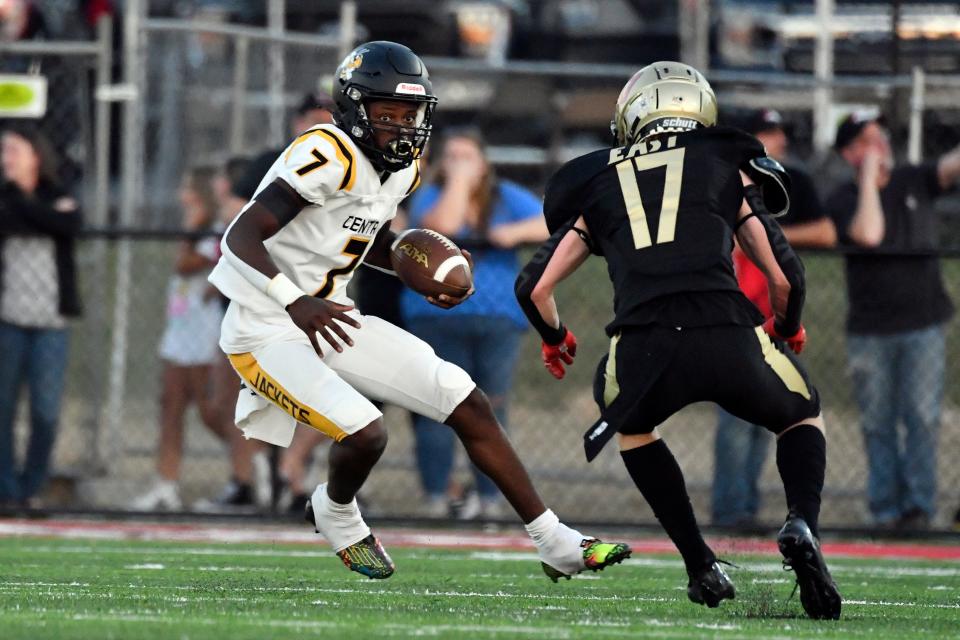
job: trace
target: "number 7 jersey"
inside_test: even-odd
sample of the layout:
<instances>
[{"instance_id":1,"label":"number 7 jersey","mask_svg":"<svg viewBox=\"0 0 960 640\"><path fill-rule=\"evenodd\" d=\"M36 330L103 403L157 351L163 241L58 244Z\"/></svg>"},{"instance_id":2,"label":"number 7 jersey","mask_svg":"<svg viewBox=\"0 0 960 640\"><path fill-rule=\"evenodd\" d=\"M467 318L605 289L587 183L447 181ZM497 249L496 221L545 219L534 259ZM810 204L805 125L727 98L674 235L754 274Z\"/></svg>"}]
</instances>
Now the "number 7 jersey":
<instances>
[{"instance_id":1,"label":"number 7 jersey","mask_svg":"<svg viewBox=\"0 0 960 640\"><path fill-rule=\"evenodd\" d=\"M354 271L359 266L378 232L395 217L398 204L419 186L420 176L418 162L400 171L388 174L384 181L363 153L343 131L333 125L318 125L297 137L277 158L258 186L255 196L278 178L290 185L308 204L263 245L281 272L307 293L343 304L353 304L345 291ZM225 258L221 258L209 279L233 303L224 322L221 343L225 351L234 353L246 351L263 338L260 325L283 325L295 329L286 312L279 304L248 281Z\"/></svg>"},{"instance_id":2,"label":"number 7 jersey","mask_svg":"<svg viewBox=\"0 0 960 640\"><path fill-rule=\"evenodd\" d=\"M666 135L630 146L600 150L575 159L560 168L547 185L543 210L551 233L582 214L592 241L592 250L606 259L614 291L615 321L606 329L612 334L622 326L657 323L672 326L702 326L714 324L756 325L764 319L739 291L732 261L733 229L744 196L739 168L752 158L766 156L763 146L754 137L733 128L713 127Z\"/></svg>"}]
</instances>

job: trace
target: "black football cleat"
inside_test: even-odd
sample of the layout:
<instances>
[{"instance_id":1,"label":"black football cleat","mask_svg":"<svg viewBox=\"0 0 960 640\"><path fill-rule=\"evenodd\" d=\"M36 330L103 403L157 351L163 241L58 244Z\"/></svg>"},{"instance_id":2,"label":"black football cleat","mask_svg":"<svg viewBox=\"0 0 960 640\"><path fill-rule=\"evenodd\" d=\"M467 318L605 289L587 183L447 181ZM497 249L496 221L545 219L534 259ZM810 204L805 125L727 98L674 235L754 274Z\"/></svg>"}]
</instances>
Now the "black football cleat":
<instances>
[{"instance_id":1,"label":"black football cleat","mask_svg":"<svg viewBox=\"0 0 960 640\"><path fill-rule=\"evenodd\" d=\"M722 600L735 598L735 587L726 573L719 564L715 561L696 574L689 574L689 580L687 590L688 597L693 603L705 605L710 608L717 608Z\"/></svg>"},{"instance_id":2,"label":"black football cleat","mask_svg":"<svg viewBox=\"0 0 960 640\"><path fill-rule=\"evenodd\" d=\"M813 534L804 519L797 515L791 513L778 534L778 546L784 557L784 567L795 572L803 608L810 618L835 620L840 618L842 598L836 584L830 575L821 551L819 542Z\"/></svg>"}]
</instances>

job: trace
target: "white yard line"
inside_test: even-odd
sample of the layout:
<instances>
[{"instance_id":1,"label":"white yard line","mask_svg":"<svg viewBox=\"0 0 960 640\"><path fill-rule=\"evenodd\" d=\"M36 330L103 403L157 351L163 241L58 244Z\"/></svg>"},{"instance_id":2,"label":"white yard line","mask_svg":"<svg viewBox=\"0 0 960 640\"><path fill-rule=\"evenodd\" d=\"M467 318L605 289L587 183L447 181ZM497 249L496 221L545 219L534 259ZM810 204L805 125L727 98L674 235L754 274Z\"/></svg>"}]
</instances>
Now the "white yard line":
<instances>
[{"instance_id":1,"label":"white yard line","mask_svg":"<svg viewBox=\"0 0 960 640\"><path fill-rule=\"evenodd\" d=\"M920 608L947 609L960 609L960 604L917 603L905 602L879 601L853 600L844 600L843 605L871 606L890 606L897 607Z\"/></svg>"},{"instance_id":2,"label":"white yard line","mask_svg":"<svg viewBox=\"0 0 960 640\"><path fill-rule=\"evenodd\" d=\"M196 547L163 548L145 549L141 547L116 547L27 545L22 548L23 554L34 553L121 554L128 553L151 559L185 556L291 558L332 558L332 553L324 547L314 551L291 549L259 549ZM960 577L960 566L938 566L922 567L850 565L848 561L831 562L831 572L838 576L864 576L893 579L903 577ZM535 553L520 551L473 551L460 555L453 553L442 555L445 561L459 561L476 560L534 562L539 559ZM781 566L772 562L742 562L730 572L735 576L740 571L765 574L780 574L791 580L790 574L784 572ZM674 568L683 567L680 559L653 557L639 557L626 560L624 566L664 568ZM188 565L182 569L192 569ZM251 567L252 571L259 570Z\"/></svg>"}]
</instances>

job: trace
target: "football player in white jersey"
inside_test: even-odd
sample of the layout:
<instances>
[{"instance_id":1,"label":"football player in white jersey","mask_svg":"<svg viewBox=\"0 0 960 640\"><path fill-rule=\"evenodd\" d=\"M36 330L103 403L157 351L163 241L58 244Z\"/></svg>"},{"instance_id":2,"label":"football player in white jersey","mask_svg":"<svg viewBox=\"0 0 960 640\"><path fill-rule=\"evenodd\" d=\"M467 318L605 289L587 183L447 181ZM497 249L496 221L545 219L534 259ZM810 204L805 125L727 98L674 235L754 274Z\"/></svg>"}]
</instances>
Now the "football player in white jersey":
<instances>
[{"instance_id":1,"label":"football player in white jersey","mask_svg":"<svg viewBox=\"0 0 960 640\"><path fill-rule=\"evenodd\" d=\"M335 76L336 125L316 125L291 142L263 178L254 197L223 236L223 257L209 278L231 301L222 326L221 346L246 385L237 403L237 424L250 436L286 447L298 422L308 425L334 438L330 451L328 480L314 491L306 514L348 568L373 578L389 578L395 565L362 518L354 498L388 441L380 412L369 399L389 402L445 423L455 430L475 465L493 479L520 516L538 550L544 571L555 581L587 569L598 570L627 558L631 551L626 544L604 543L563 525L542 502L483 394L462 369L437 357L429 345L382 319L357 313L345 292L352 273L361 263L390 271L389 249L395 234L388 228L399 203L419 185L419 157L429 137L436 98L422 61L405 46L383 41L360 45L340 64ZM431 302L448 308L463 301L443 296Z\"/></svg>"}]
</instances>

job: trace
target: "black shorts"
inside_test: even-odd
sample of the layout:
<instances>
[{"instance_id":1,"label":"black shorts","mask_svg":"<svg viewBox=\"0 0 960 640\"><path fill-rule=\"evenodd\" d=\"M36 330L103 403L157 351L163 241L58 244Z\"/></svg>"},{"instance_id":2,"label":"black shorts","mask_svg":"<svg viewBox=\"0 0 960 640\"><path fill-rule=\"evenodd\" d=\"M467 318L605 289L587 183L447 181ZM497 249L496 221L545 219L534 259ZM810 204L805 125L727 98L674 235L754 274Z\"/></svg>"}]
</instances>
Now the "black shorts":
<instances>
[{"instance_id":1,"label":"black shorts","mask_svg":"<svg viewBox=\"0 0 960 640\"><path fill-rule=\"evenodd\" d=\"M733 415L778 433L792 425L820 414L820 398L799 361L781 344L771 341L762 329L730 325L680 329L651 326L625 328L611 340L610 353L601 362L595 379L594 392L604 420L622 434L647 434L683 407L696 402L711 400Z\"/></svg>"}]
</instances>

